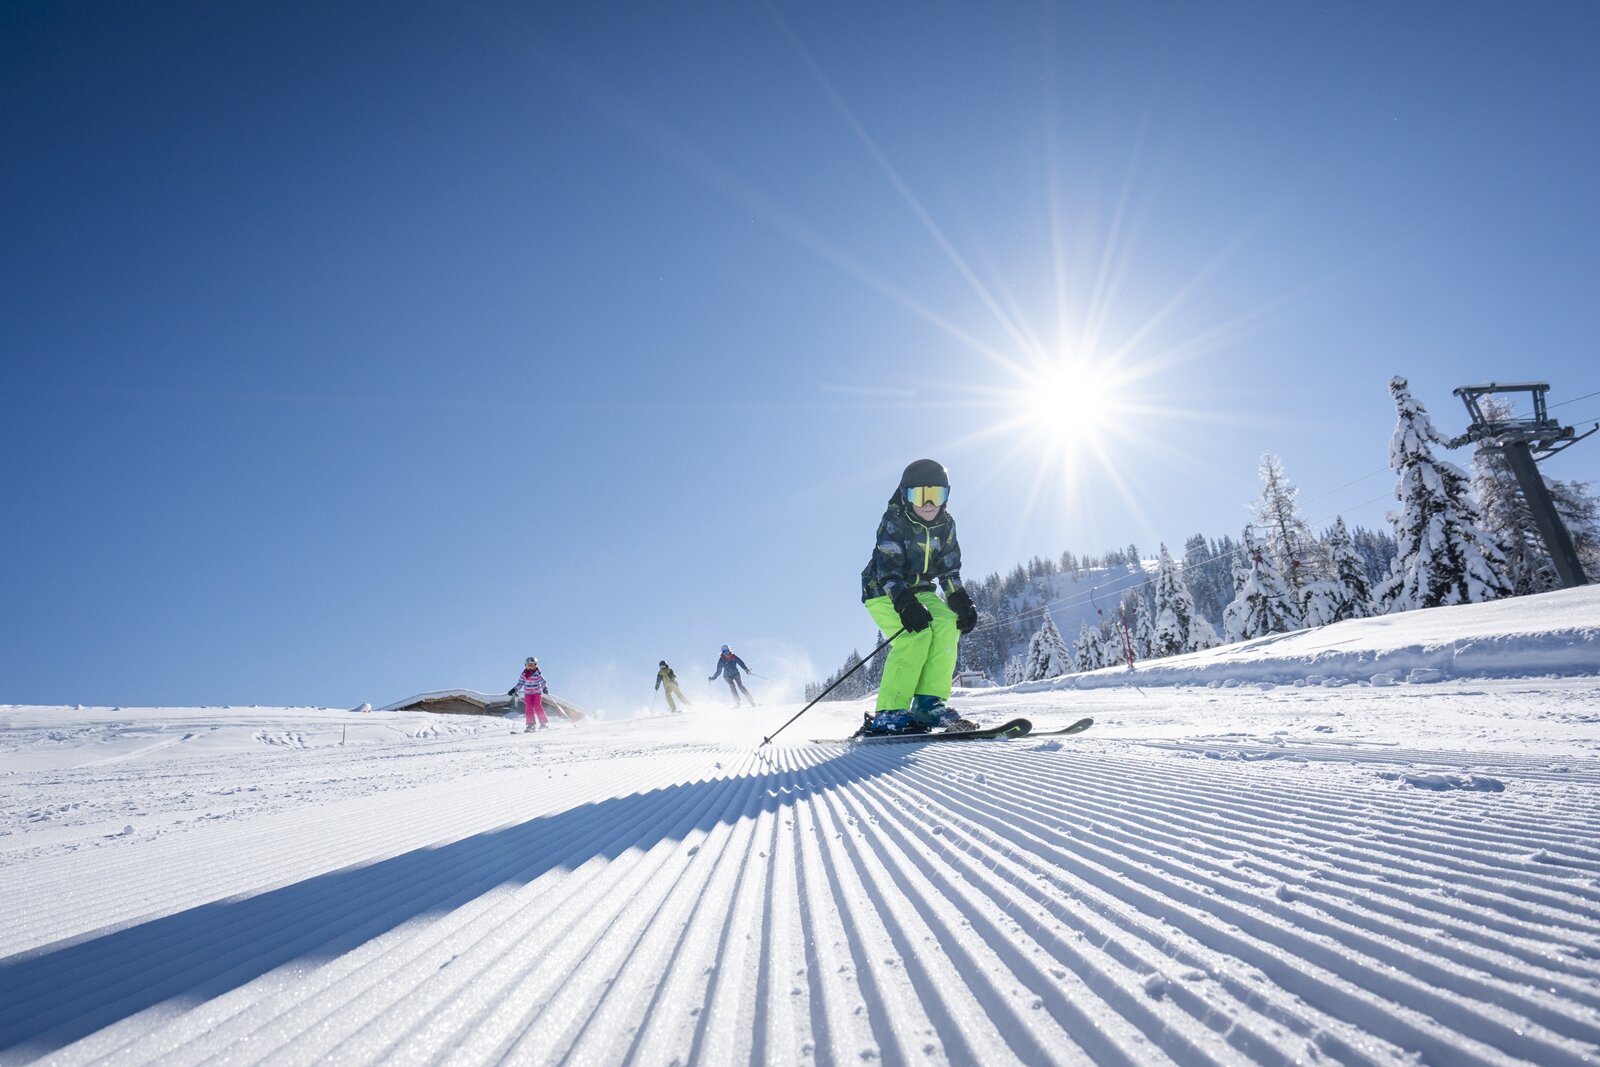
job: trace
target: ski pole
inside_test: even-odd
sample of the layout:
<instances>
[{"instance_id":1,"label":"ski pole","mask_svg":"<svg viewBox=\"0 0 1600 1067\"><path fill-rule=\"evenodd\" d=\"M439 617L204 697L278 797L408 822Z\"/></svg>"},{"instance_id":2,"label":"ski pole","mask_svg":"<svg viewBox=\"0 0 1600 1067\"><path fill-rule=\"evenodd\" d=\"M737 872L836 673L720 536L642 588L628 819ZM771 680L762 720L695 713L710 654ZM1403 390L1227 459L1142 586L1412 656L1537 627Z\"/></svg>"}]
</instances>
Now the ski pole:
<instances>
[{"instance_id":1,"label":"ski pole","mask_svg":"<svg viewBox=\"0 0 1600 1067\"><path fill-rule=\"evenodd\" d=\"M890 646L895 639L906 632L903 626L880 644L856 665L833 682L816 697L769 736L764 737L761 747L766 746L775 737L838 686L881 652Z\"/></svg>"}]
</instances>

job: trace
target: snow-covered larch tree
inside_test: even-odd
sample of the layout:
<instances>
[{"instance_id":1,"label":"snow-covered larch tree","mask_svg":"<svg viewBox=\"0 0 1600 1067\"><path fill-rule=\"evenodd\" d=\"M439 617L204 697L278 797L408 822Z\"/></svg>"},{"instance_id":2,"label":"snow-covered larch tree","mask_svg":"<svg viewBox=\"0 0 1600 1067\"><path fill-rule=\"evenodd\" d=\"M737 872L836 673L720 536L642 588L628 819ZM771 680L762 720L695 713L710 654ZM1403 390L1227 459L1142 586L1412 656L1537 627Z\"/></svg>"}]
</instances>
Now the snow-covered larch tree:
<instances>
[{"instance_id":1,"label":"snow-covered larch tree","mask_svg":"<svg viewBox=\"0 0 1600 1067\"><path fill-rule=\"evenodd\" d=\"M1046 679L1069 673L1074 669L1072 657L1054 622L1047 605L1043 610L1043 617L1040 629L1030 641L1024 673L1024 681L1034 681Z\"/></svg>"},{"instance_id":2,"label":"snow-covered larch tree","mask_svg":"<svg viewBox=\"0 0 1600 1067\"><path fill-rule=\"evenodd\" d=\"M1289 479L1279 458L1269 453L1263 453L1258 470L1262 483L1262 494L1252 506L1262 538L1259 548L1270 557L1292 593L1299 599L1302 587L1323 577L1325 569L1312 531L1299 513L1296 501L1298 489Z\"/></svg>"},{"instance_id":3,"label":"snow-covered larch tree","mask_svg":"<svg viewBox=\"0 0 1600 1067\"><path fill-rule=\"evenodd\" d=\"M1503 575L1504 561L1501 553L1481 527L1479 512L1470 495L1468 476L1458 467L1433 455L1433 444L1445 445L1445 439L1435 430L1422 404L1410 395L1407 380L1397 376L1389 383L1399 417L1390 443L1390 466L1400 477L1396 488L1401 511L1392 515L1398 551L1390 576L1375 593L1386 611L1401 611L1464 603L1481 603L1508 595L1511 590Z\"/></svg>"},{"instance_id":4,"label":"snow-covered larch tree","mask_svg":"<svg viewBox=\"0 0 1600 1067\"><path fill-rule=\"evenodd\" d=\"M1600 583L1600 500L1586 482L1551 480L1549 486L1554 504L1568 531L1585 575L1590 583Z\"/></svg>"}]
</instances>

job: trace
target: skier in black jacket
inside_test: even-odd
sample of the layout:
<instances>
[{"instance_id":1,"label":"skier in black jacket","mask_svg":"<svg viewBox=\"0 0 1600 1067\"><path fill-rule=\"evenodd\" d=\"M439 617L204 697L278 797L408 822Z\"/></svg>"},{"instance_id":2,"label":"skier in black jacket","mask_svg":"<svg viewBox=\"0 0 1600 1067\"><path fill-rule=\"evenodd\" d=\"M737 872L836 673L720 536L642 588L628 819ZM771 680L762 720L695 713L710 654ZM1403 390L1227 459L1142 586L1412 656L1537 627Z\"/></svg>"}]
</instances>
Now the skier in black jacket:
<instances>
[{"instance_id":1,"label":"skier in black jacket","mask_svg":"<svg viewBox=\"0 0 1600 1067\"><path fill-rule=\"evenodd\" d=\"M975 728L946 706L950 694L960 635L971 632L977 622L977 612L960 579L961 555L954 522L945 507L949 496L949 477L943 465L925 458L907 466L879 524L874 551L862 574L862 602L882 633L896 635L885 663L874 714L863 727L864 734L924 732L938 725L950 730Z\"/></svg>"}]
</instances>

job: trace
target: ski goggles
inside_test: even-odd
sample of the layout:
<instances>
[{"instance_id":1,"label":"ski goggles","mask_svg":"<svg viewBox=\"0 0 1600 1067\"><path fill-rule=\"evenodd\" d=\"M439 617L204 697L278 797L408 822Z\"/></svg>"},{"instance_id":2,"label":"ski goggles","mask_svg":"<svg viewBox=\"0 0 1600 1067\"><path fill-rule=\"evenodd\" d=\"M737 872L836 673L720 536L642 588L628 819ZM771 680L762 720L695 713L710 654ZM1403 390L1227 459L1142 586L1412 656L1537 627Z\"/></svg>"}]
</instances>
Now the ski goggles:
<instances>
[{"instance_id":1,"label":"ski goggles","mask_svg":"<svg viewBox=\"0 0 1600 1067\"><path fill-rule=\"evenodd\" d=\"M905 488L904 492L907 502L914 507L919 507L929 504L942 506L946 503L949 493L949 486L921 486Z\"/></svg>"}]
</instances>

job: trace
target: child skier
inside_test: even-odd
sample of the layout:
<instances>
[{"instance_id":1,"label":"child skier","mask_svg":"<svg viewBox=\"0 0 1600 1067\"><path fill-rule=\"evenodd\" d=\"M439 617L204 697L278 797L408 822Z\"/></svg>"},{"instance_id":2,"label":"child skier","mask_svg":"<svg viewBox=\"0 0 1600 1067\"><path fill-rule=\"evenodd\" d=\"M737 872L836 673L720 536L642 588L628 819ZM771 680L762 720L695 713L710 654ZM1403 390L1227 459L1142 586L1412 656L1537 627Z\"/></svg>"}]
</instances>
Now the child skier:
<instances>
[{"instance_id":1,"label":"child skier","mask_svg":"<svg viewBox=\"0 0 1600 1067\"><path fill-rule=\"evenodd\" d=\"M682 702L686 705L690 703L682 692L674 672L665 660L660 660L655 689L660 690L665 685L666 698L671 714L680 712L674 699Z\"/></svg>"},{"instance_id":2,"label":"child skier","mask_svg":"<svg viewBox=\"0 0 1600 1067\"><path fill-rule=\"evenodd\" d=\"M525 662L525 666L518 681L510 691L510 695L522 694L525 706L525 732L532 732L550 728L543 706L543 695L548 692L548 686L540 671L536 657L529 656Z\"/></svg>"},{"instance_id":3,"label":"child skier","mask_svg":"<svg viewBox=\"0 0 1600 1067\"><path fill-rule=\"evenodd\" d=\"M719 676L725 678L735 701L735 708L740 706L740 691L748 699L752 708L756 704L742 680L739 672L741 667L748 673L749 668L740 657L730 651L729 646L722 645L715 672L708 680L715 681Z\"/></svg>"},{"instance_id":4,"label":"child skier","mask_svg":"<svg viewBox=\"0 0 1600 1067\"><path fill-rule=\"evenodd\" d=\"M862 600L881 633L896 634L884 666L874 714L867 717L860 734L923 733L937 726L950 730L976 728L945 705L950 694L960 634L969 633L977 624L977 612L960 579L961 556L954 521L945 509L949 494L949 478L944 466L925 458L908 465L879 525L874 552L862 574Z\"/></svg>"}]
</instances>

